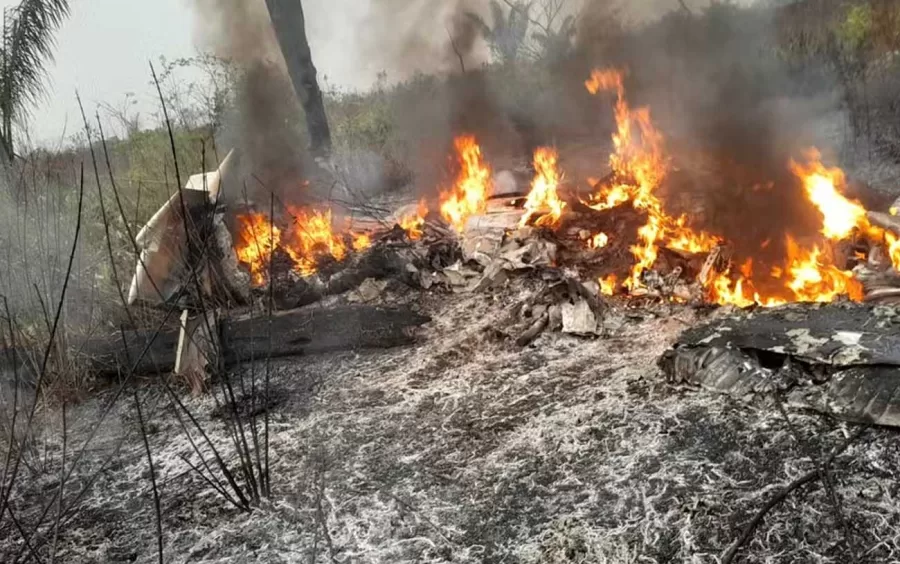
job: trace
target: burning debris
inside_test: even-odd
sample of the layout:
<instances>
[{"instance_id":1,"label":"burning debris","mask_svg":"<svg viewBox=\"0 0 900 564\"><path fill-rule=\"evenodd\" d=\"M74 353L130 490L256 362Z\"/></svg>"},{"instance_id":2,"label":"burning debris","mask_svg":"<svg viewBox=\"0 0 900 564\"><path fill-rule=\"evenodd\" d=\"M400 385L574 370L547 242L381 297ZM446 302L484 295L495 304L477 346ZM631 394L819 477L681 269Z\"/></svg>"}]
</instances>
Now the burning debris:
<instances>
[{"instance_id":1,"label":"burning debris","mask_svg":"<svg viewBox=\"0 0 900 564\"><path fill-rule=\"evenodd\" d=\"M470 136L463 136L456 139L455 143L460 169L459 176L451 190L441 195L442 202L440 208L441 216L458 232L464 232L466 221L469 217L483 213L486 209L486 204L491 186L491 171L484 161L481 150L474 137Z\"/></svg>"},{"instance_id":2,"label":"burning debris","mask_svg":"<svg viewBox=\"0 0 900 564\"><path fill-rule=\"evenodd\" d=\"M558 168L559 155L555 149L547 148L539 148L534 155L534 166L536 173L532 188L524 204L525 212L520 222L520 226L527 226L533 218L538 217L533 223L538 226L554 227L558 225L566 205L559 197L558 189L563 177Z\"/></svg>"},{"instance_id":3,"label":"burning debris","mask_svg":"<svg viewBox=\"0 0 900 564\"><path fill-rule=\"evenodd\" d=\"M625 307L649 302L769 308L795 302L880 301L895 299L900 281L900 224L893 215L869 212L855 200L844 195L848 184L842 170L824 165L818 151L810 150L802 160L784 162L796 184L779 188L800 191L797 195L818 223L817 232L787 229L778 236L755 242L753 233L736 241L703 227L703 214L685 210L675 214L666 198L673 192L673 165L662 134L654 125L649 108L630 107L623 74L615 70L595 70L584 85L593 94L613 93L616 127L609 163L612 172L601 180L590 180L588 195L567 180L559 152L553 147L538 147L533 154L530 191L521 194L510 171L494 172L474 135L461 135L454 141L456 175L435 201L426 197L399 210L386 221L368 221L331 206L279 204L275 218L250 205L231 211L233 249L219 249L223 262L240 263L257 298L274 293L276 308L288 309L352 291L352 299L371 303L390 286L388 279L427 290L486 292L503 287L512 276L526 272L544 286L522 306L529 314L508 324L507 335L528 344L547 328L582 335L604 335L604 316L613 315L608 299L621 295Z\"/></svg>"}]
</instances>

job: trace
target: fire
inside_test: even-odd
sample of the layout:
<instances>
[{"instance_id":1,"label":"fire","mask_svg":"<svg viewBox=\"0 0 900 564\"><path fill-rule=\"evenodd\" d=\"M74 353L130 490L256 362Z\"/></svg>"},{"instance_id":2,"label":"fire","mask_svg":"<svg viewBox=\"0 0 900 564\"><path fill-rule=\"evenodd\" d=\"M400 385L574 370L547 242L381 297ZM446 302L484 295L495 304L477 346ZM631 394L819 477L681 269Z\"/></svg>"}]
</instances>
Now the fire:
<instances>
[{"instance_id":1,"label":"fire","mask_svg":"<svg viewBox=\"0 0 900 564\"><path fill-rule=\"evenodd\" d=\"M674 224L669 229L670 235L665 245L667 248L695 254L709 252L721 243L721 239L705 232L696 232L686 226L686 217L682 216L674 220Z\"/></svg>"},{"instance_id":2,"label":"fire","mask_svg":"<svg viewBox=\"0 0 900 564\"><path fill-rule=\"evenodd\" d=\"M615 116L617 127L613 140L615 150L609 159L615 182L600 188L587 204L594 209L601 210L629 203L635 208L647 212L647 223L638 229L639 241L631 247L635 262L624 285L632 291L642 286L641 274L655 265L661 247L696 254L713 251L722 241L717 236L690 228L685 217L670 217L656 193L671 168L663 147L663 137L654 126L647 108L631 109L625 97L624 77L621 72L613 70L595 70L585 85L590 92L613 91L616 95ZM782 291L767 292L765 296L755 287L763 282L754 276L752 259L741 265L739 275L730 271L712 274L705 284L709 301L721 304L774 306L789 301L831 301L844 294L853 299L862 299L862 288L849 271L840 269L818 245L802 249L793 239L787 238L788 255L783 265L772 269L767 289L775 279ZM864 206L843 196L838 189L846 183L842 170L823 166L818 151L808 153L806 164L790 163L791 170L802 180L808 199L823 215L822 235L830 241L843 240L858 232L874 240L885 240L894 265L900 265L900 240L869 223Z\"/></svg>"},{"instance_id":3,"label":"fire","mask_svg":"<svg viewBox=\"0 0 900 564\"><path fill-rule=\"evenodd\" d=\"M791 169L803 182L810 201L816 206L823 216L823 235L834 242L849 238L855 230L873 243L884 243L895 270L900 270L900 242L894 234L871 224L861 203L848 199L837 188L845 185L845 178L841 169L825 167L822 163L820 153L812 148L806 155L808 163L804 165L791 161ZM896 215L896 211L893 207L890 213Z\"/></svg>"},{"instance_id":4,"label":"fire","mask_svg":"<svg viewBox=\"0 0 900 564\"><path fill-rule=\"evenodd\" d=\"M289 207L289 212L294 218L293 228L283 248L295 263L294 270L304 277L313 274L317 271L318 260L324 256L329 256L338 261L342 260L346 257L348 250L343 237L336 235L333 229L332 211L307 210L300 208Z\"/></svg>"},{"instance_id":5,"label":"fire","mask_svg":"<svg viewBox=\"0 0 900 564\"><path fill-rule=\"evenodd\" d=\"M801 183L807 200L822 215L819 235L801 243L785 233L785 257L772 259L771 238L761 243L761 256L736 260L722 272L711 272L708 264L698 285L709 302L747 307L754 305L768 307L794 301L829 302L844 296L854 300L863 299L863 287L844 264L836 264L831 244L856 237L884 247L895 269L900 270L900 237L870 223L864 205L842 194L847 182L842 170L824 165L818 151L810 150L801 163L791 159L788 166ZM593 95L605 91L614 92L616 129L612 136L614 150L609 159L612 181L598 186L585 204L598 211L628 204L647 217L630 249L633 259L631 270L598 279L601 294L612 295L624 288L633 292L643 287L644 273L655 266L662 248L693 255L716 252L716 264L726 257L722 238L689 225L687 216L670 216L657 192L672 169L662 134L655 128L648 108L632 108L627 101L623 73L613 70L596 70L584 84ZM263 214L240 215L241 230L236 239L237 258L249 268L254 284L263 285L272 254L279 249L293 261L295 271L304 276L315 273L323 259L341 261L352 251L361 251L372 245L372 235L336 229L331 210L289 209L296 221L282 231ZM462 136L453 140L459 169L452 186L441 194L440 215L458 232L463 233L468 217L486 212L492 186L492 173L474 136ZM559 154L554 148L540 147L533 155L535 174L520 223L557 228L568 205L558 195L563 176L559 166ZM412 241L422 238L428 204L422 199L415 211L396 220ZM607 232L581 234L590 249L604 249L611 241Z\"/></svg>"},{"instance_id":6,"label":"fire","mask_svg":"<svg viewBox=\"0 0 900 564\"><path fill-rule=\"evenodd\" d=\"M895 235L877 226L872 225L862 204L841 194L838 188L845 186L845 178L841 169L824 167L819 151L811 148L806 155L808 162L804 165L791 161L791 169L803 182L809 198L823 216L823 235L834 242L849 238L855 230L873 243L884 243L894 268L900 271L900 243ZM890 213L896 216L896 210L892 207Z\"/></svg>"},{"instance_id":7,"label":"fire","mask_svg":"<svg viewBox=\"0 0 900 564\"><path fill-rule=\"evenodd\" d=\"M262 285L266 279L266 268L275 249L281 244L281 232L278 228L273 226L269 220L264 214L253 213L238 216L237 219L242 228L238 236L238 243L236 247L236 253L238 260L249 268L253 284Z\"/></svg>"},{"instance_id":8,"label":"fire","mask_svg":"<svg viewBox=\"0 0 900 564\"><path fill-rule=\"evenodd\" d=\"M741 268L741 274L735 281L731 275L731 271L727 271L716 276L707 288L709 301L723 305L729 304L741 307L760 305L766 307L781 305L790 301L809 302L831 302L842 296L846 296L853 300L860 301L863 297L863 289L861 283L854 278L852 272L843 270L832 264L826 252L816 245L808 249L802 248L792 237L786 236L787 256L784 266L773 268L769 274L771 279L781 281L785 292L781 295L764 297L756 290L753 282L752 261L747 261Z\"/></svg>"},{"instance_id":9,"label":"fire","mask_svg":"<svg viewBox=\"0 0 900 564\"><path fill-rule=\"evenodd\" d=\"M467 219L471 216L486 211L487 207L487 201L491 187L491 170L484 161L481 150L473 136L462 136L455 139L454 143L457 154L460 170L453 188L450 192L441 194L442 203L440 209L442 217L460 233L464 231Z\"/></svg>"},{"instance_id":10,"label":"fire","mask_svg":"<svg viewBox=\"0 0 900 564\"><path fill-rule=\"evenodd\" d=\"M788 252L791 261L786 270L790 277L787 286L794 294L797 301L816 302L830 302L841 296L845 295L856 301L861 301L863 297L863 287L853 276L851 272L844 271L831 264L823 257L823 253L816 245L810 250L801 250L794 240L788 237Z\"/></svg>"},{"instance_id":11,"label":"fire","mask_svg":"<svg viewBox=\"0 0 900 564\"><path fill-rule=\"evenodd\" d=\"M756 289L753 282L754 274L754 262L752 258L747 260L739 267L740 275L735 281L732 278L730 269L723 273L715 274L706 288L709 301L723 305L729 304L741 307L748 307L754 305L760 305L766 307L771 307L788 303L787 299L783 297L771 297L763 298ZM780 278L783 272L782 267L777 267L771 274L771 278Z\"/></svg>"},{"instance_id":12,"label":"fire","mask_svg":"<svg viewBox=\"0 0 900 564\"><path fill-rule=\"evenodd\" d=\"M895 269L900 271L900 240L893 233L885 232L885 242L888 249L888 255Z\"/></svg>"},{"instance_id":13,"label":"fire","mask_svg":"<svg viewBox=\"0 0 900 564\"><path fill-rule=\"evenodd\" d=\"M558 154L555 149L543 147L535 150L534 159L535 177L532 184L532 188L524 206L526 212L521 219L520 226L526 226L531 219L539 214L543 214L534 224L541 226L553 227L558 225L566 204L560 199L557 191L562 178L561 174L558 168Z\"/></svg>"},{"instance_id":14,"label":"fire","mask_svg":"<svg viewBox=\"0 0 900 564\"><path fill-rule=\"evenodd\" d=\"M816 206L823 216L822 234L828 239L836 241L848 238L856 228L868 233L872 228L868 221L865 208L859 203L848 199L838 191L838 186L845 186L845 177L843 171L837 168L829 168L822 165L820 152L812 148L807 154L808 163L803 165L791 160L790 167L794 174L802 180L809 200Z\"/></svg>"},{"instance_id":15,"label":"fire","mask_svg":"<svg viewBox=\"0 0 900 564\"><path fill-rule=\"evenodd\" d=\"M638 232L640 242L630 248L636 260L630 276L623 284L631 290L642 287L641 274L653 266L658 257L660 246L695 253L712 251L720 241L716 236L690 229L685 217L672 217L665 212L662 202L654 192L666 177L670 166L664 150L663 136L654 126L648 108L631 109L625 97L624 76L618 70L595 70L585 84L592 95L604 91L616 91L615 117L617 129L613 136L614 152L609 158L617 183L604 187L587 204L595 210L607 209L630 202L633 207L648 212L648 221Z\"/></svg>"},{"instance_id":16,"label":"fire","mask_svg":"<svg viewBox=\"0 0 900 564\"><path fill-rule=\"evenodd\" d=\"M607 246L609 242L609 236L602 232L593 236L588 244L589 248L594 249L601 249Z\"/></svg>"},{"instance_id":17,"label":"fire","mask_svg":"<svg viewBox=\"0 0 900 564\"><path fill-rule=\"evenodd\" d=\"M729 270L723 273L715 276L707 288L709 301L722 305L731 304L740 307L748 307L758 303L758 294L748 294L747 282L743 276L739 277L736 281L732 281Z\"/></svg>"},{"instance_id":18,"label":"fire","mask_svg":"<svg viewBox=\"0 0 900 564\"><path fill-rule=\"evenodd\" d=\"M599 280L600 289L602 295L612 296L616 293L618 278L614 273L608 276Z\"/></svg>"},{"instance_id":19,"label":"fire","mask_svg":"<svg viewBox=\"0 0 900 564\"><path fill-rule=\"evenodd\" d=\"M353 249L358 252L369 248L372 244L371 235L364 233L360 233L356 234L352 234L353 241L352 244Z\"/></svg>"},{"instance_id":20,"label":"fire","mask_svg":"<svg viewBox=\"0 0 900 564\"><path fill-rule=\"evenodd\" d=\"M283 230L276 227L266 215L255 213L241 215L237 217L240 228L236 241L235 250L238 260L250 270L253 285L260 286L266 283L266 270L275 251L280 250L292 260L294 271L303 276L314 274L318 269L319 262L326 257L339 261L345 259L350 251L363 251L372 245L371 235L367 233L338 232L333 224L331 209L323 211L289 207L288 211L293 218L290 228Z\"/></svg>"},{"instance_id":21,"label":"fire","mask_svg":"<svg viewBox=\"0 0 900 564\"><path fill-rule=\"evenodd\" d=\"M398 224L407 234L410 240L419 240L423 235L423 227L425 223L425 219L428 213L428 207L426 201L423 199L419 201L415 214L407 214L399 219Z\"/></svg>"}]
</instances>

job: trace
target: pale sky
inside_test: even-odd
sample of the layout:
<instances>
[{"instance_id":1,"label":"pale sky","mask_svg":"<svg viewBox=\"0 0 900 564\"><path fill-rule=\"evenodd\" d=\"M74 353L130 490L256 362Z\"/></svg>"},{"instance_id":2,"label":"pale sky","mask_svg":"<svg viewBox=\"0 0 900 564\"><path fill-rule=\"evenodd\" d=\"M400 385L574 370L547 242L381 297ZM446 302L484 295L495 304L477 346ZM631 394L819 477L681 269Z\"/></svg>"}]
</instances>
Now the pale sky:
<instances>
[{"instance_id":1,"label":"pale sky","mask_svg":"<svg viewBox=\"0 0 900 564\"><path fill-rule=\"evenodd\" d=\"M81 120L75 98L76 90L80 93L89 117L101 102L121 107L127 93L134 93L140 103L135 109L145 116L157 110L158 104L150 84L149 61L158 62L160 55L170 59L194 56L198 49L194 39L195 20L187 0L72 0L72 15L59 32L56 60L49 68L48 99L34 110L30 125L34 141L43 144L56 142L66 129L68 135L81 129ZM328 76L332 84L366 85L369 76L360 76L358 81L346 48L353 41L355 25L353 18L360 18L360 10L347 8L364 8L370 0L307 0L309 35L320 72ZM16 5L19 0L0 0L0 8ZM342 49L330 48L342 44Z\"/></svg>"},{"instance_id":2,"label":"pale sky","mask_svg":"<svg viewBox=\"0 0 900 564\"><path fill-rule=\"evenodd\" d=\"M171 59L194 56L198 51L194 30L203 23L196 21L189 0L71 0L72 16L59 31L56 61L49 68L48 99L35 109L30 124L31 137L39 144L56 144L65 130L67 137L82 128L75 96L76 90L80 93L89 115L94 113L100 102L121 107L128 93L134 93L139 103L133 108L144 116L144 126L151 113L158 111L158 103L150 83L149 61L157 62L161 56ZM375 24L368 19L372 0L304 0L308 33L314 60L320 73L331 86L362 88L373 83L381 64L360 38L364 33L381 33L388 38L402 33L397 22ZM410 6L417 4L425 8L419 15L436 22L419 21L414 25L427 36L444 37L443 21L435 7L443 0L409 0ZM672 9L677 0L623 0L627 6L653 6L653 13ZM19 0L0 0L0 8L16 5ZM689 4L704 4L709 0L688 0ZM434 30L422 28L430 24L436 26Z\"/></svg>"},{"instance_id":3,"label":"pale sky","mask_svg":"<svg viewBox=\"0 0 900 564\"><path fill-rule=\"evenodd\" d=\"M72 17L65 23L57 36L58 44L55 63L49 67L48 97L33 113L31 128L35 141L45 143L58 138L66 128L69 134L82 127L74 92L79 91L89 116L100 101L120 106L129 91L138 95L142 106L151 111L149 60L156 62L161 55L170 58L191 56L195 51L191 33L192 25L191 14L182 0L72 0ZM18 5L18 0L0 0L0 7Z\"/></svg>"}]
</instances>

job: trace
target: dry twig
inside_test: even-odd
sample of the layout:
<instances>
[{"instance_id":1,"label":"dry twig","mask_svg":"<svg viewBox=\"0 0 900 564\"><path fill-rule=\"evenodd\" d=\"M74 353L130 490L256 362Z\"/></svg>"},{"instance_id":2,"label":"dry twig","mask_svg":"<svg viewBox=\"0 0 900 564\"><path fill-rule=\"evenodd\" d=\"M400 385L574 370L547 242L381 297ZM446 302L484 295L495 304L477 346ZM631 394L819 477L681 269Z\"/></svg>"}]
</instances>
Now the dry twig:
<instances>
[{"instance_id":1,"label":"dry twig","mask_svg":"<svg viewBox=\"0 0 900 564\"><path fill-rule=\"evenodd\" d=\"M740 550L752 537L756 529L771 510L786 499L794 491L823 477L825 469L842 453L857 440L861 437L868 427L863 425L847 438L841 445L834 449L827 459L817 468L796 479L780 491L761 508L754 517L745 527L741 535L728 549L722 556L719 564L731 564Z\"/></svg>"}]
</instances>

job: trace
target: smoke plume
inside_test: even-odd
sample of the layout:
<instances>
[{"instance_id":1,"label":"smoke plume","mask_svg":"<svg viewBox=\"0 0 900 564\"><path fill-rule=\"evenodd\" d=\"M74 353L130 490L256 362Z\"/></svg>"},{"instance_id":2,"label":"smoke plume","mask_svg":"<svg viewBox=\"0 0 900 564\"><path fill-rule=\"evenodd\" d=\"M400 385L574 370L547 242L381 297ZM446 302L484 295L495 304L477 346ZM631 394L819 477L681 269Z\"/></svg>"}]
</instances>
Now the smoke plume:
<instances>
[{"instance_id":1,"label":"smoke plume","mask_svg":"<svg viewBox=\"0 0 900 564\"><path fill-rule=\"evenodd\" d=\"M285 68L283 58L263 0L192 0L196 15L196 35L205 47L237 67L239 76L235 94L235 106L227 118L220 142L223 146L236 148L240 155L238 172L225 190L225 198L241 201L246 190L251 199L267 200L269 190L284 199L297 201L302 195L297 193L302 182L304 139L297 125L300 109Z\"/></svg>"},{"instance_id":2,"label":"smoke plume","mask_svg":"<svg viewBox=\"0 0 900 564\"><path fill-rule=\"evenodd\" d=\"M477 31L467 13L486 14L487 0L451 0L436 2L432 0L370 0L370 8L361 30L361 53L366 64L376 66L393 78L402 80L419 73L443 73L460 70L461 65L471 69L476 69L490 58L486 45L478 42Z\"/></svg>"}]
</instances>

